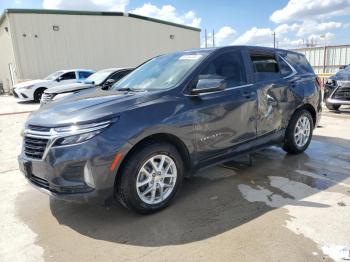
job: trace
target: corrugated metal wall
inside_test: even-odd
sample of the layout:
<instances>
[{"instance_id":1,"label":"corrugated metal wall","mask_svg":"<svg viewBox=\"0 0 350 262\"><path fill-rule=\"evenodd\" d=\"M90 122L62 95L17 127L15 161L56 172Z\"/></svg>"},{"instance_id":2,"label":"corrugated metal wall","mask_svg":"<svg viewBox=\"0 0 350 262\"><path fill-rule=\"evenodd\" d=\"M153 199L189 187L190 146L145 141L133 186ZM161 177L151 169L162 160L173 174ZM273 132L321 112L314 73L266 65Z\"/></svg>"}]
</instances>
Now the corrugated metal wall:
<instances>
[{"instance_id":1,"label":"corrugated metal wall","mask_svg":"<svg viewBox=\"0 0 350 262\"><path fill-rule=\"evenodd\" d=\"M9 13L17 66L17 74L20 79L32 79L41 78L57 70L73 68L84 68L97 70L112 67L124 67L135 66L156 55L193 48L200 48L200 32L195 30L124 16L76 15L54 14ZM54 31L52 26L58 26L60 31ZM174 35L173 40L169 35Z\"/></svg>"},{"instance_id":2,"label":"corrugated metal wall","mask_svg":"<svg viewBox=\"0 0 350 262\"><path fill-rule=\"evenodd\" d=\"M10 67L14 68L13 73L15 70L15 60L13 51L12 46L9 23L8 19L5 16L4 20L5 19L0 27L0 83L2 84L4 91L8 91L12 85L12 83L10 71ZM17 76L13 75L13 79Z\"/></svg>"},{"instance_id":3,"label":"corrugated metal wall","mask_svg":"<svg viewBox=\"0 0 350 262\"><path fill-rule=\"evenodd\" d=\"M344 45L340 46L326 46L326 51L325 68L324 65L324 60L325 48L323 47L306 48L300 49L295 49L293 50L304 54L310 63L313 67L316 73L336 73L339 69L340 66L350 64L350 45Z\"/></svg>"}]
</instances>

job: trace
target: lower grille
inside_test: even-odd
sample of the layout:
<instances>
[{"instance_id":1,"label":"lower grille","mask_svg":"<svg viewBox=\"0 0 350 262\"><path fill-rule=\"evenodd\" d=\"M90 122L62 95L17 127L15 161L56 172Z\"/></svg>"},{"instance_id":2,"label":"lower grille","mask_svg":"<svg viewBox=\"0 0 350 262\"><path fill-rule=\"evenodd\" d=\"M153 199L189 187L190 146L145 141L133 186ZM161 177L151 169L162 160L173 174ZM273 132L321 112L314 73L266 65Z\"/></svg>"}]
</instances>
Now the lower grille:
<instances>
[{"instance_id":1,"label":"lower grille","mask_svg":"<svg viewBox=\"0 0 350 262\"><path fill-rule=\"evenodd\" d=\"M13 88L12 92L14 96L14 97L18 98L19 97L17 93L16 93L14 89Z\"/></svg>"},{"instance_id":2,"label":"lower grille","mask_svg":"<svg viewBox=\"0 0 350 262\"><path fill-rule=\"evenodd\" d=\"M55 95L56 94L50 93L43 93L41 98L41 102L44 103L46 103L52 100Z\"/></svg>"},{"instance_id":3,"label":"lower grille","mask_svg":"<svg viewBox=\"0 0 350 262\"><path fill-rule=\"evenodd\" d=\"M33 137L25 136L24 141L24 152L26 156L32 158L36 159L40 159L42 158L48 142L48 139L42 138L37 138Z\"/></svg>"},{"instance_id":4,"label":"lower grille","mask_svg":"<svg viewBox=\"0 0 350 262\"><path fill-rule=\"evenodd\" d=\"M32 176L29 178L31 182L38 186L46 189L49 190L49 184L47 180L40 178L34 175L30 175Z\"/></svg>"},{"instance_id":5,"label":"lower grille","mask_svg":"<svg viewBox=\"0 0 350 262\"><path fill-rule=\"evenodd\" d=\"M350 87L339 87L336 91L333 96L334 99L345 100L350 100Z\"/></svg>"}]
</instances>

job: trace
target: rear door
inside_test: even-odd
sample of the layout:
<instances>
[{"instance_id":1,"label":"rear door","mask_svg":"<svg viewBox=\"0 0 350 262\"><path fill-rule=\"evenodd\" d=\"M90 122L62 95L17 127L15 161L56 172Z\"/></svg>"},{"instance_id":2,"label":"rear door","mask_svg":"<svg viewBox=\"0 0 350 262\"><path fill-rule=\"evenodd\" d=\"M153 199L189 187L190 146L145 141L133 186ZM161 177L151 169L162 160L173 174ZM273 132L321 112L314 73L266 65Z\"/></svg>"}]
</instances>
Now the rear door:
<instances>
[{"instance_id":1,"label":"rear door","mask_svg":"<svg viewBox=\"0 0 350 262\"><path fill-rule=\"evenodd\" d=\"M231 51L220 54L208 61L197 77L200 79L225 79L226 85L226 90L200 94L198 97L192 98L192 104L194 111L194 122L196 134L196 145L199 160L210 159L230 152L230 149L236 145L256 138L256 91L253 84L248 84L246 73L246 68L241 51Z\"/></svg>"},{"instance_id":2,"label":"rear door","mask_svg":"<svg viewBox=\"0 0 350 262\"><path fill-rule=\"evenodd\" d=\"M254 73L255 83L257 90L258 107L257 110L257 137L270 134L282 129L285 125L284 111L291 105L288 104L289 84L282 74L279 62L279 57L274 52L258 51L250 52L251 65Z\"/></svg>"}]
</instances>

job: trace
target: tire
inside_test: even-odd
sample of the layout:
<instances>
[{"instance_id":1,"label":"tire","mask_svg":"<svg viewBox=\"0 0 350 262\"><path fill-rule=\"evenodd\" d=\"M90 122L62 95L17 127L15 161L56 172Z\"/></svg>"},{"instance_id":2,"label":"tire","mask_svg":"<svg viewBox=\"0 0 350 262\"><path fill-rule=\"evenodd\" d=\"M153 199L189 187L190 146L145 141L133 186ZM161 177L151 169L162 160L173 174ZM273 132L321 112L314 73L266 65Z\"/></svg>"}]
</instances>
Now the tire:
<instances>
[{"instance_id":1,"label":"tire","mask_svg":"<svg viewBox=\"0 0 350 262\"><path fill-rule=\"evenodd\" d=\"M311 142L314 125L313 123L313 119L309 111L302 109L304 110L299 110L294 113L292 117L286 130L283 146L282 148L288 153L293 154L298 154L304 152L307 148ZM302 124L305 123L305 125Z\"/></svg>"},{"instance_id":2,"label":"tire","mask_svg":"<svg viewBox=\"0 0 350 262\"><path fill-rule=\"evenodd\" d=\"M340 105L338 105L326 103L326 107L330 110L340 110L338 109L342 106Z\"/></svg>"},{"instance_id":3,"label":"tire","mask_svg":"<svg viewBox=\"0 0 350 262\"><path fill-rule=\"evenodd\" d=\"M36 102L40 102L41 97L44 92L46 89L47 88L38 88L34 93L34 101Z\"/></svg>"},{"instance_id":4,"label":"tire","mask_svg":"<svg viewBox=\"0 0 350 262\"><path fill-rule=\"evenodd\" d=\"M184 167L181 157L175 147L170 144L164 143L154 143L141 148L130 155L127 159L120 172L118 172L119 178L116 185L116 197L121 204L127 208L142 214L152 213L162 209L169 205L170 201L173 199L182 183ZM158 169L161 164L162 159L164 159L163 166L163 172ZM163 198L161 198L161 185L163 185ZM168 169L166 174L165 169ZM151 164L152 160L154 165ZM172 185L172 187L167 186Z\"/></svg>"}]
</instances>

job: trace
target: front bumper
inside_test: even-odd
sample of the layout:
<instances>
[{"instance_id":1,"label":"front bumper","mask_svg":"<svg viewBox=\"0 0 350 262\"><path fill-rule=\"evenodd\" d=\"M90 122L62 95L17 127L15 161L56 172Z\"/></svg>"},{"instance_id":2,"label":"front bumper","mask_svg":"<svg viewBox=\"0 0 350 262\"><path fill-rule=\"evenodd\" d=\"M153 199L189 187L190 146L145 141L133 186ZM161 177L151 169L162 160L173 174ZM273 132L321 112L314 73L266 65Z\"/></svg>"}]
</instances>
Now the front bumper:
<instances>
[{"instance_id":1,"label":"front bumper","mask_svg":"<svg viewBox=\"0 0 350 262\"><path fill-rule=\"evenodd\" d=\"M334 86L327 84L325 86L324 98L324 102L327 104L342 105L350 105L350 82L343 86L340 85Z\"/></svg>"},{"instance_id":2,"label":"front bumper","mask_svg":"<svg viewBox=\"0 0 350 262\"><path fill-rule=\"evenodd\" d=\"M46 156L41 159L34 159L27 156L24 149L18 159L20 170L31 184L42 192L59 199L76 202L84 202L103 203L113 196L115 179L118 170L111 170L111 165L115 156L123 148L113 139L109 140L108 135L107 131L105 136L99 135L83 143L74 145L50 148Z\"/></svg>"},{"instance_id":3,"label":"front bumper","mask_svg":"<svg viewBox=\"0 0 350 262\"><path fill-rule=\"evenodd\" d=\"M29 90L16 88L13 88L12 90L12 94L13 94L15 98L21 101L30 101L34 100L33 96L33 92Z\"/></svg>"},{"instance_id":4,"label":"front bumper","mask_svg":"<svg viewBox=\"0 0 350 262\"><path fill-rule=\"evenodd\" d=\"M325 103L337 105L350 105L350 100L342 100L329 98L325 100Z\"/></svg>"}]
</instances>

